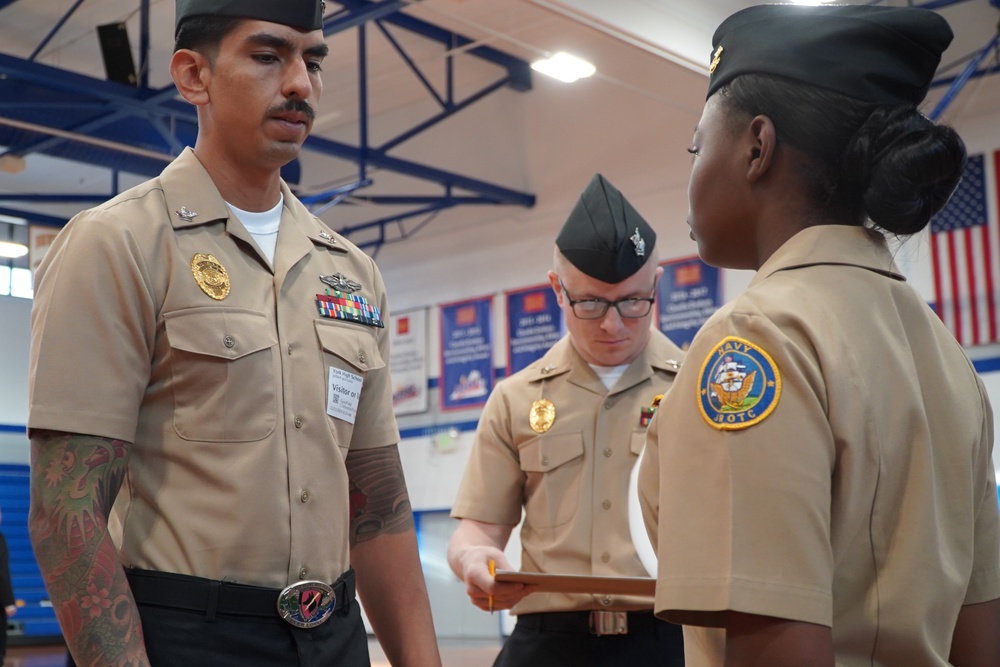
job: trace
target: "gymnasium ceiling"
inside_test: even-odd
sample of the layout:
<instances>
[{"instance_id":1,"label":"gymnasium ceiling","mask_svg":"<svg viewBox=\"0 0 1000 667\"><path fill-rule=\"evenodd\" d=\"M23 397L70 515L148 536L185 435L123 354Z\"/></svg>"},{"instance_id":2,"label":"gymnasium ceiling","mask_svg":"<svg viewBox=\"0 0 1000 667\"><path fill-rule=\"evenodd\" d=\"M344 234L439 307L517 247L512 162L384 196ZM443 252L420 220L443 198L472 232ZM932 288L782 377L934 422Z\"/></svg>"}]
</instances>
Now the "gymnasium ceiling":
<instances>
[{"instance_id":1,"label":"gymnasium ceiling","mask_svg":"<svg viewBox=\"0 0 1000 667\"><path fill-rule=\"evenodd\" d=\"M715 26L732 11L757 3L737 0L347 0L327 3L326 27L331 54L324 69L325 98L306 152L285 174L321 217L338 207L337 225L363 246L401 240L398 223L454 206L532 206L535 199L530 178L515 178L491 168L489 155L501 156L519 141L515 125L476 125L476 108L495 96L506 96L515 107L519 96L560 95L559 87L542 85L526 64L557 51L569 51L596 64L599 77L696 116L698 102L682 92L707 73L708 49ZM192 108L176 97L166 69L172 46L174 0L0 0L0 213L54 224L157 172L184 145L193 142L196 130ZM997 0L943 0L931 2L852 2L858 4L918 5L936 9L950 21L958 37L943 58L932 105L972 59L981 58L977 74L943 106L945 115L958 106L963 115L986 115L1000 110L1000 87L996 71ZM125 23L140 86L107 81L96 26ZM690 136L690 123L671 130Z\"/></svg>"}]
</instances>

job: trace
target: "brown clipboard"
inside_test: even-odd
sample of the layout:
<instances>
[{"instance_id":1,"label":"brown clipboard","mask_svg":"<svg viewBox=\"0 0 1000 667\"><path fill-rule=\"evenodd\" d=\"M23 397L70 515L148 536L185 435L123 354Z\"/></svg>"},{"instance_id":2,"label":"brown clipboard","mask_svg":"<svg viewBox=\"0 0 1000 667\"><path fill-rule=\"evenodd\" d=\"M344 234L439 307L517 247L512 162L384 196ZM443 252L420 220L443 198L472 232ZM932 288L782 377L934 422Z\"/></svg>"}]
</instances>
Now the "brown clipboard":
<instances>
[{"instance_id":1,"label":"brown clipboard","mask_svg":"<svg viewBox=\"0 0 1000 667\"><path fill-rule=\"evenodd\" d=\"M646 577L626 577L550 574L496 570L495 575L496 581L528 584L538 586L539 592L573 593L650 596L654 596L656 579Z\"/></svg>"}]
</instances>

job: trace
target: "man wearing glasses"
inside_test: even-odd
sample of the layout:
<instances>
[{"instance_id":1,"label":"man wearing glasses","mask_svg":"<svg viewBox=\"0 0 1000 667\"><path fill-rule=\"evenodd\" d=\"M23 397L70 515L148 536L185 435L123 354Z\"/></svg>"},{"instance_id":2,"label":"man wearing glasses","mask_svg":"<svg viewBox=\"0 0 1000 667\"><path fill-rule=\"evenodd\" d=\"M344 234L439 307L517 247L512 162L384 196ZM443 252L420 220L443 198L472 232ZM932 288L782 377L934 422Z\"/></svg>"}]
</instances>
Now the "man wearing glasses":
<instances>
[{"instance_id":1,"label":"man wearing glasses","mask_svg":"<svg viewBox=\"0 0 1000 667\"><path fill-rule=\"evenodd\" d=\"M519 621L494 666L684 665L680 627L654 619L652 597L548 593L521 584L496 582L490 574L491 560L497 569L514 570L502 551L521 518L522 571L605 576L648 576L630 539L627 493L631 471L643 447L654 400L669 389L684 353L651 325L656 282L662 271L657 262L654 231L614 186L598 173L586 188L557 237L553 268L547 275L564 314L568 334L535 363L496 385L480 420L473 449L451 515L461 520L448 548L450 568L465 582L472 604L484 610L511 609Z\"/></svg>"}]
</instances>

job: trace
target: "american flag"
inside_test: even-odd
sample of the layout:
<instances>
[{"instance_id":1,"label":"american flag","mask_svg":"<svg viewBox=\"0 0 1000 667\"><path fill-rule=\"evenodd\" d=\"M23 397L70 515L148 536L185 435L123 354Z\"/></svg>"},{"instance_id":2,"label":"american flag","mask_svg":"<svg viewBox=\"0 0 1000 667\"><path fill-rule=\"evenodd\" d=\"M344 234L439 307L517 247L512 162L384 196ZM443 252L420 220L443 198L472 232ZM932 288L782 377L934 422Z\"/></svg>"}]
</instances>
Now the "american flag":
<instances>
[{"instance_id":1,"label":"american flag","mask_svg":"<svg viewBox=\"0 0 1000 667\"><path fill-rule=\"evenodd\" d=\"M997 290L1000 286L1000 237L998 219L998 175L1000 171L1000 150L989 155L977 154L969 157L961 183L947 204L931 221L931 243L936 312L953 333L958 341L966 347L998 342L1000 325L1000 304Z\"/></svg>"}]
</instances>

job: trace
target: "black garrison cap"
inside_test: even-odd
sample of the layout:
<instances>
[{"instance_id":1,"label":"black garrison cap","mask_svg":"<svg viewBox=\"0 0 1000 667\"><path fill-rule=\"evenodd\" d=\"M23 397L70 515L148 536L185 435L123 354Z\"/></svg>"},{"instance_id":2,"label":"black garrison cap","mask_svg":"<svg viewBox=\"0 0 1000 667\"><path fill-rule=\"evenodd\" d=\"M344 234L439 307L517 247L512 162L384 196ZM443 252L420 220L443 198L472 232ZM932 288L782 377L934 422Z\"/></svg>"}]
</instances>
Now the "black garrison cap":
<instances>
[{"instance_id":1,"label":"black garrison cap","mask_svg":"<svg viewBox=\"0 0 1000 667\"><path fill-rule=\"evenodd\" d=\"M639 270L651 256L656 240L656 233L617 189L600 174L595 174L581 195L556 239L556 247L578 270L602 282L613 284L622 282Z\"/></svg>"},{"instance_id":2,"label":"black garrison cap","mask_svg":"<svg viewBox=\"0 0 1000 667\"><path fill-rule=\"evenodd\" d=\"M300 30L321 30L325 3L321 0L176 0L175 27L175 35L183 20L195 16L205 15L228 16L254 19L287 25Z\"/></svg>"},{"instance_id":3,"label":"black garrison cap","mask_svg":"<svg viewBox=\"0 0 1000 667\"><path fill-rule=\"evenodd\" d=\"M708 97L741 74L753 73L775 75L830 90L867 102L890 105L918 105L926 94L942 54L953 38L952 30L941 16L929 10L878 6L827 6L761 5L747 8L732 15L719 26L714 35Z\"/></svg>"}]
</instances>

